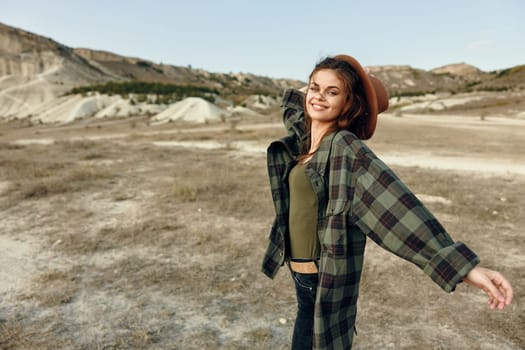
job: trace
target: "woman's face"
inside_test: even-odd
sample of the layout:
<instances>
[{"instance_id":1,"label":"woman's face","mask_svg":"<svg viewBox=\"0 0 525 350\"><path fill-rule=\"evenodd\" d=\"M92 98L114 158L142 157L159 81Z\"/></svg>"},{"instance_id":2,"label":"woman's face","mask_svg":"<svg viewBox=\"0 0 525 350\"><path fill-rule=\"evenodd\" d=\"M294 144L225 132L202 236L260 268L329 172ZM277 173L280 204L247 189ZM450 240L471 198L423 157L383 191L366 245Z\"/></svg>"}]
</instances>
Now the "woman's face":
<instances>
[{"instance_id":1,"label":"woman's face","mask_svg":"<svg viewBox=\"0 0 525 350\"><path fill-rule=\"evenodd\" d=\"M306 96L306 106L307 112L312 120L312 124L317 123L325 124L326 123L332 124L344 111L347 104L347 97L343 83L339 78L334 70L328 69L321 69L313 74L309 84Z\"/></svg>"}]
</instances>

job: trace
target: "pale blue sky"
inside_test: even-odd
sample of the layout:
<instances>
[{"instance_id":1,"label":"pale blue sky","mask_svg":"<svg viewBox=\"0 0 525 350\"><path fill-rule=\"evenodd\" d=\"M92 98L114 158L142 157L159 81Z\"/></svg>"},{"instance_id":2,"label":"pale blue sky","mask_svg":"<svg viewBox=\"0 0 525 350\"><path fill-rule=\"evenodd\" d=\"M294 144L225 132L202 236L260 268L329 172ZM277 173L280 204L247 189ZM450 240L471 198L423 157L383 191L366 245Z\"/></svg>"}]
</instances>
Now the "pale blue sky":
<instances>
[{"instance_id":1,"label":"pale blue sky","mask_svg":"<svg viewBox=\"0 0 525 350\"><path fill-rule=\"evenodd\" d=\"M273 77L287 77L305 80L316 61L328 55L343 53L353 55L364 65L406 64L416 68L429 69L452 63L465 62L487 71L525 64L525 0L454 0L426 1L422 0L372 1L335 0L327 2L318 1L274 0L259 1L241 0L126 0L44 0L1 0L0 22L43 35L69 46L105 50L124 55L139 57L162 63L200 68L215 72L246 72Z\"/></svg>"}]
</instances>

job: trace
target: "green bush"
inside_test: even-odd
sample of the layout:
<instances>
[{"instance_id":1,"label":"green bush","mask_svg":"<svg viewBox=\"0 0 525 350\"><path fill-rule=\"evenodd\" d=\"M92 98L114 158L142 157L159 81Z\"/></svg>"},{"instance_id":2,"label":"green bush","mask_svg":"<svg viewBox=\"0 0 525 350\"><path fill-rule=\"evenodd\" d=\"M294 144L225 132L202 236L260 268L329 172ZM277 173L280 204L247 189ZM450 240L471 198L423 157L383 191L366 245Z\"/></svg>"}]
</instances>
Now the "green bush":
<instances>
[{"instance_id":1,"label":"green bush","mask_svg":"<svg viewBox=\"0 0 525 350\"><path fill-rule=\"evenodd\" d=\"M142 94L171 95L184 98L184 97L193 96L199 97L208 94L218 94L219 92L215 89L201 86L189 85L179 85L138 81L128 81L126 82L110 82L103 84L99 84L86 86L76 87L70 90L69 94L86 94L89 92L97 92L103 94L117 94L123 96L130 94Z\"/></svg>"}]
</instances>

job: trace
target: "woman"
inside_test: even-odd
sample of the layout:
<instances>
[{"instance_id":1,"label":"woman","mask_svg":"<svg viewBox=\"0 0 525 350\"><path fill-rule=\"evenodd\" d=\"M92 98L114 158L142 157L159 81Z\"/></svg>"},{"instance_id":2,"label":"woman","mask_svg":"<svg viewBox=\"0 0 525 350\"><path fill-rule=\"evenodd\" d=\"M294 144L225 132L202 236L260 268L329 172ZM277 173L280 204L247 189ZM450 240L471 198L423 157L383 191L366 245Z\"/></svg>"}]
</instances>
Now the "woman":
<instances>
[{"instance_id":1,"label":"woman","mask_svg":"<svg viewBox=\"0 0 525 350\"><path fill-rule=\"evenodd\" d=\"M378 114L388 109L388 99L386 90L379 80L367 74L354 58L342 54L324 60L317 64L310 76L306 94L296 90L285 91L282 109L284 123L289 132L287 136L272 143L268 149L268 168L272 193L276 214L263 264L263 272L272 279L286 260L291 271L296 287L298 307L291 349L350 349L352 344L359 284L367 236L386 249L418 266L444 290L451 293L462 280L481 289L488 295L489 308L500 309L510 304L512 297L512 286L499 272L477 266L480 259L465 244L453 241L443 227L403 183L361 140L369 139L374 133Z\"/></svg>"}]
</instances>

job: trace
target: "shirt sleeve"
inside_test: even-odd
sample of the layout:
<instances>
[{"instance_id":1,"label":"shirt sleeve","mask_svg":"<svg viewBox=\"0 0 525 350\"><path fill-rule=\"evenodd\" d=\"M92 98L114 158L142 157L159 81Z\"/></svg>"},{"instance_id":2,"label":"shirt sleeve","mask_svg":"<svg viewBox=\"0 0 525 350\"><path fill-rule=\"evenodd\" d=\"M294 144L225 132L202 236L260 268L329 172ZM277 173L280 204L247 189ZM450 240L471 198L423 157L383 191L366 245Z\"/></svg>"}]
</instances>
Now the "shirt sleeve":
<instances>
[{"instance_id":1,"label":"shirt sleeve","mask_svg":"<svg viewBox=\"0 0 525 350\"><path fill-rule=\"evenodd\" d=\"M283 122L287 130L289 135L295 134L299 139L303 137L305 133L304 126L304 94L298 90L294 89L286 89L283 95L281 106L281 113L283 118Z\"/></svg>"},{"instance_id":2,"label":"shirt sleeve","mask_svg":"<svg viewBox=\"0 0 525 350\"><path fill-rule=\"evenodd\" d=\"M479 257L462 242L454 242L444 228L433 215L395 174L392 170L372 153L362 157L354 185L353 208L355 224L369 237L385 249L417 265L443 289L448 292L452 292L468 273L473 268L479 263Z\"/></svg>"}]
</instances>

